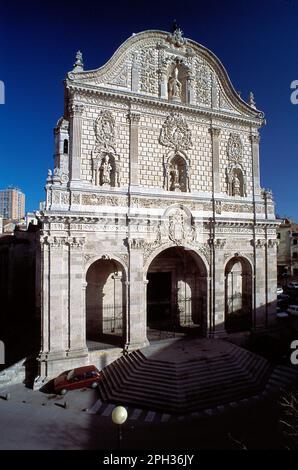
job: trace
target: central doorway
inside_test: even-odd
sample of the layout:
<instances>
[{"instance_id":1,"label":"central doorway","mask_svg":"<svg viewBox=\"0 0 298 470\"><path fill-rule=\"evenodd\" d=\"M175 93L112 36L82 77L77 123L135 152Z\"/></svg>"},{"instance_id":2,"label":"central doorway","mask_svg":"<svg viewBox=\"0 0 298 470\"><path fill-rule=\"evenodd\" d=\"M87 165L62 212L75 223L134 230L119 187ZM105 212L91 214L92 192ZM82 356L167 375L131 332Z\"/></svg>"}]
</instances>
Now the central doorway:
<instances>
[{"instance_id":1,"label":"central doorway","mask_svg":"<svg viewBox=\"0 0 298 470\"><path fill-rule=\"evenodd\" d=\"M148 274L147 304L147 320L149 328L155 328L159 326L162 321L165 325L171 321L171 305L172 283L172 272L152 272Z\"/></svg>"},{"instance_id":2,"label":"central doorway","mask_svg":"<svg viewBox=\"0 0 298 470\"><path fill-rule=\"evenodd\" d=\"M164 337L172 337L178 334L201 334L204 330L206 320L207 302L207 280L206 269L203 262L200 257L193 252L182 247L172 247L161 252L151 263L148 269L147 276L148 285L147 288L147 319L148 337L151 342L154 339L160 339Z\"/></svg>"}]
</instances>

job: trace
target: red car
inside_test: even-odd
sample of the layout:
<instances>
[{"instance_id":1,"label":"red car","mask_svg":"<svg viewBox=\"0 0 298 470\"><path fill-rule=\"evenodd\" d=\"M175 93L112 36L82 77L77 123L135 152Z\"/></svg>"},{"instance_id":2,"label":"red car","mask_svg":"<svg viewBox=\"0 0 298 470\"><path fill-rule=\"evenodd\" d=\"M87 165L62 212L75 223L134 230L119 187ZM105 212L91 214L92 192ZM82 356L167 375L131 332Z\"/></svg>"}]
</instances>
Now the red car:
<instances>
[{"instance_id":1,"label":"red car","mask_svg":"<svg viewBox=\"0 0 298 470\"><path fill-rule=\"evenodd\" d=\"M93 365L88 365L90 366L85 366L66 371L60 374L54 381L54 387L55 393L64 394L69 390L79 389L86 387L96 388L98 383L102 378L103 374Z\"/></svg>"}]
</instances>

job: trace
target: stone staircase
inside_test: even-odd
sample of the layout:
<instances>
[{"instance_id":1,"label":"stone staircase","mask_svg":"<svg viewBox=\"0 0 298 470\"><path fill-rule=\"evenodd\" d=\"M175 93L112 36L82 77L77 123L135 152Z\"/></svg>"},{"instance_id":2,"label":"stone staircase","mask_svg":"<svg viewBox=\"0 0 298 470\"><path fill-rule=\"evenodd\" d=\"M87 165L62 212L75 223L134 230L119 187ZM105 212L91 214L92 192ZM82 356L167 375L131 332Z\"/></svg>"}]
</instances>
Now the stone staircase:
<instances>
[{"instance_id":1,"label":"stone staircase","mask_svg":"<svg viewBox=\"0 0 298 470\"><path fill-rule=\"evenodd\" d=\"M24 358L11 366L5 369L0 372L0 388L4 387L11 384L20 383L24 381L26 376L25 364L26 358Z\"/></svg>"},{"instance_id":2,"label":"stone staircase","mask_svg":"<svg viewBox=\"0 0 298 470\"><path fill-rule=\"evenodd\" d=\"M279 366L274 368L267 360L228 342L222 349L222 344L218 354L210 354L210 350L203 354L200 348L200 342L196 342L199 354L196 354L196 348L192 346L192 350L187 360L173 349L173 357L168 353L163 355L163 349L159 352L155 349L150 351L150 347L136 351L122 357L103 369L104 378L100 384L101 399L105 402L117 404L124 404L141 408L183 414L210 409L225 405L231 404L254 397L263 396L269 393L277 392L297 378L297 372L287 367Z\"/></svg>"}]
</instances>

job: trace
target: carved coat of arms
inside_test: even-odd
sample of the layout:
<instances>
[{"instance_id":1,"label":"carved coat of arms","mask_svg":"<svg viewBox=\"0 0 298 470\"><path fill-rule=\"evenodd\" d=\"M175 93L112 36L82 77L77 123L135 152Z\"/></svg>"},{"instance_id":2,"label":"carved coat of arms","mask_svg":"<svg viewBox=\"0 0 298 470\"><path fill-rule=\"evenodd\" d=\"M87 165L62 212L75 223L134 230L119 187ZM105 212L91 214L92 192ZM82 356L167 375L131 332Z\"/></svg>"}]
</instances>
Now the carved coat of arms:
<instances>
[{"instance_id":1,"label":"carved coat of arms","mask_svg":"<svg viewBox=\"0 0 298 470\"><path fill-rule=\"evenodd\" d=\"M192 147L191 132L184 118L178 113L172 112L166 119L162 127L159 140L160 144L170 148L176 151L182 150L186 150Z\"/></svg>"}]
</instances>

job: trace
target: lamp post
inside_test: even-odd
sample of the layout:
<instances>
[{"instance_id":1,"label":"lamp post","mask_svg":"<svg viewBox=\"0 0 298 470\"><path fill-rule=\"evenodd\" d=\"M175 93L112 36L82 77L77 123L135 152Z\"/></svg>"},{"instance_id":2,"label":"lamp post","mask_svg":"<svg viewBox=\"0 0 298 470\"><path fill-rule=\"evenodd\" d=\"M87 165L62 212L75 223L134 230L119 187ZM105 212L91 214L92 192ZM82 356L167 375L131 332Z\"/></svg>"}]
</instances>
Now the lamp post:
<instances>
[{"instance_id":1,"label":"lamp post","mask_svg":"<svg viewBox=\"0 0 298 470\"><path fill-rule=\"evenodd\" d=\"M128 414L126 409L122 406L116 406L113 411L112 414L112 421L117 425L118 429L117 431L118 435L118 445L119 449L121 449L122 437L122 427L121 429L122 424L124 424L127 419Z\"/></svg>"}]
</instances>

